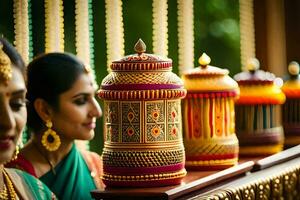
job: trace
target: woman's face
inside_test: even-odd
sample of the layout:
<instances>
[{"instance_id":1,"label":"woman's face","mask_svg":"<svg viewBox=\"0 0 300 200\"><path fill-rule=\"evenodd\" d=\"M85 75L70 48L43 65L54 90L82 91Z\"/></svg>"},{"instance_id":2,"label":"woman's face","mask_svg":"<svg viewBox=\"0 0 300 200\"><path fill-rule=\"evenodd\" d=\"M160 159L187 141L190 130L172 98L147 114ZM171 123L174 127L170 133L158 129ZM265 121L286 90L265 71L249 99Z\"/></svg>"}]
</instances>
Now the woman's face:
<instances>
[{"instance_id":1,"label":"woman's face","mask_svg":"<svg viewBox=\"0 0 300 200\"><path fill-rule=\"evenodd\" d=\"M27 116L25 99L26 89L23 76L18 68L12 67L12 79L8 83L8 85L0 82L0 164L3 164L11 159L14 153L16 146L17 142L24 127L26 122Z\"/></svg>"},{"instance_id":2,"label":"woman's face","mask_svg":"<svg viewBox=\"0 0 300 200\"><path fill-rule=\"evenodd\" d=\"M58 111L53 111L52 117L51 119L53 123L53 128L60 136L70 140L78 139L81 140L91 140L94 136L94 129L96 125L96 118L101 117L102 113L99 105L95 99L95 90L92 77L88 74L81 74L70 89L59 96L59 107Z\"/></svg>"}]
</instances>

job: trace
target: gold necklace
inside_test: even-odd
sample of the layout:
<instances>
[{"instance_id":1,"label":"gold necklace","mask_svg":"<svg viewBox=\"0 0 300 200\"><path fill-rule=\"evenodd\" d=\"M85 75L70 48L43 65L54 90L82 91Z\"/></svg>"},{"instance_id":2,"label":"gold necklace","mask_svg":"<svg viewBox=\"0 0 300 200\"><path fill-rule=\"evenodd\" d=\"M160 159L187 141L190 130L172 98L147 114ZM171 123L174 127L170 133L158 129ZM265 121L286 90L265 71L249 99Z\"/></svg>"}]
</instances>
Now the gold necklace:
<instances>
[{"instance_id":1,"label":"gold necklace","mask_svg":"<svg viewBox=\"0 0 300 200\"><path fill-rule=\"evenodd\" d=\"M3 169L4 188L2 192L1 190L0 197L0 199L7 199L16 200L17 198L17 194L15 190L12 182L6 171Z\"/></svg>"},{"instance_id":2,"label":"gold necklace","mask_svg":"<svg viewBox=\"0 0 300 200\"><path fill-rule=\"evenodd\" d=\"M0 193L0 199L8 199L8 194L6 185L4 183L4 188L3 189Z\"/></svg>"}]
</instances>

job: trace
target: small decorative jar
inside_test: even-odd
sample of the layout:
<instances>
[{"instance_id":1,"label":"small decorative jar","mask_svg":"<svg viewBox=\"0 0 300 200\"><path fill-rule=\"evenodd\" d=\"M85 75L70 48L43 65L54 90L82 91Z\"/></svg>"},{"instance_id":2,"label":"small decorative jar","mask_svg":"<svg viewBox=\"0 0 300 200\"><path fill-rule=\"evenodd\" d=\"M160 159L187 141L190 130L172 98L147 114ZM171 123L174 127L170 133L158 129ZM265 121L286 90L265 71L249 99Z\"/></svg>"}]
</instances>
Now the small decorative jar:
<instances>
[{"instance_id":1,"label":"small decorative jar","mask_svg":"<svg viewBox=\"0 0 300 200\"><path fill-rule=\"evenodd\" d=\"M112 62L111 67L111 72L103 80L98 95L104 102L104 138L103 161L103 181L107 186L136 187L147 187L180 184L182 178L186 175L185 164L185 155L182 136L181 99L185 97L186 91L183 86L183 82L177 75L172 72L172 61L167 58L163 58L156 55L144 53L147 48L141 39L135 44L135 50L138 54L129 55L119 60Z\"/></svg>"},{"instance_id":2,"label":"small decorative jar","mask_svg":"<svg viewBox=\"0 0 300 200\"><path fill-rule=\"evenodd\" d=\"M186 154L186 167L190 169L199 170L208 170L223 169L237 164L238 160L238 152L239 148L237 138L235 134L235 119L234 102L239 94L238 84L234 80L228 76L229 71L226 69L222 69L209 65L211 59L204 53L199 59L200 66L184 73L183 76L184 85L187 90L187 95L183 102L183 122L184 142Z\"/></svg>"},{"instance_id":3,"label":"small decorative jar","mask_svg":"<svg viewBox=\"0 0 300 200\"><path fill-rule=\"evenodd\" d=\"M287 148L300 144L300 84L299 69L299 65L298 63L293 61L289 64L288 69L290 75L288 81L287 79L283 85L282 90L285 93L286 97L286 101L284 105L283 106L282 115L284 131L285 139L285 147Z\"/></svg>"},{"instance_id":4,"label":"small decorative jar","mask_svg":"<svg viewBox=\"0 0 300 200\"><path fill-rule=\"evenodd\" d=\"M276 78L274 74L259 69L259 61L254 58L249 60L246 71L236 74L233 78L238 82L240 89L240 97L236 103L236 131L240 145L240 155L249 156L270 155L278 152L283 149L284 137L281 116L281 104L283 104L285 100L285 94L281 91L282 79L280 78Z\"/></svg>"}]
</instances>

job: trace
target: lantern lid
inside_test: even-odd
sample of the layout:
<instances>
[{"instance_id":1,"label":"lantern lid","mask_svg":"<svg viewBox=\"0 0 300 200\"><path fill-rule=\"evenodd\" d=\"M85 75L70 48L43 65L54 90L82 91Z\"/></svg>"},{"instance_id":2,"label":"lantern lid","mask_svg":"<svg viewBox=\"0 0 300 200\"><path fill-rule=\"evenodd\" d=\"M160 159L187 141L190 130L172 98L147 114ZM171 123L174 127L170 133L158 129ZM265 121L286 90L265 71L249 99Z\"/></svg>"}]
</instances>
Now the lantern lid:
<instances>
[{"instance_id":1,"label":"lantern lid","mask_svg":"<svg viewBox=\"0 0 300 200\"><path fill-rule=\"evenodd\" d=\"M255 58L253 58L248 60L245 71L239 73L234 76L234 79L240 84L238 85L251 84L273 84L273 83L276 78L276 76L272 73L266 71L260 70L259 69L260 65L259 61Z\"/></svg>"},{"instance_id":2,"label":"lantern lid","mask_svg":"<svg viewBox=\"0 0 300 200\"><path fill-rule=\"evenodd\" d=\"M200 66L185 72L184 73L182 77L185 87L189 92L194 91L222 91L237 90L236 94L237 92L238 94L238 85L233 79L228 76L229 72L227 69L223 69L213 66L209 65L211 61L210 57L206 54L204 52L198 60Z\"/></svg>"},{"instance_id":3,"label":"lantern lid","mask_svg":"<svg viewBox=\"0 0 300 200\"><path fill-rule=\"evenodd\" d=\"M229 71L227 69L223 69L213 66L209 65L211 61L211 58L205 53L203 53L198 60L198 62L200 65L200 66L193 69L184 73L184 76L190 78L197 78L208 75L208 76L215 75L225 75L229 74Z\"/></svg>"},{"instance_id":4,"label":"lantern lid","mask_svg":"<svg viewBox=\"0 0 300 200\"><path fill-rule=\"evenodd\" d=\"M102 80L98 95L101 99L107 99L140 100L145 100L149 99L153 100L160 99L175 99L184 98L186 94L186 90L183 86L183 82L176 74L171 71L172 67L172 63L171 59L165 58L151 54L145 54L146 46L143 41L140 39L135 45L136 54L127 56L117 61L112 62L111 67L111 72Z\"/></svg>"},{"instance_id":5,"label":"lantern lid","mask_svg":"<svg viewBox=\"0 0 300 200\"><path fill-rule=\"evenodd\" d=\"M285 102L285 96L281 89L283 82L282 78L277 77L272 73L265 71L259 69L259 62L256 58L252 58L248 60L245 71L235 75L234 78L238 83L240 88L240 97L237 102L237 104L281 104Z\"/></svg>"},{"instance_id":6,"label":"lantern lid","mask_svg":"<svg viewBox=\"0 0 300 200\"><path fill-rule=\"evenodd\" d=\"M299 70L300 68L298 63L294 61L292 61L288 66L289 77L285 82L283 85L282 89L285 94L288 98L300 98L300 83Z\"/></svg>"},{"instance_id":7,"label":"lantern lid","mask_svg":"<svg viewBox=\"0 0 300 200\"><path fill-rule=\"evenodd\" d=\"M171 70L172 68L172 60L168 58L152 54L145 53L146 51L146 46L144 42L140 39L139 39L135 45L134 48L136 54L128 55L118 60L113 61L111 65L111 69L114 71L141 70Z\"/></svg>"}]
</instances>

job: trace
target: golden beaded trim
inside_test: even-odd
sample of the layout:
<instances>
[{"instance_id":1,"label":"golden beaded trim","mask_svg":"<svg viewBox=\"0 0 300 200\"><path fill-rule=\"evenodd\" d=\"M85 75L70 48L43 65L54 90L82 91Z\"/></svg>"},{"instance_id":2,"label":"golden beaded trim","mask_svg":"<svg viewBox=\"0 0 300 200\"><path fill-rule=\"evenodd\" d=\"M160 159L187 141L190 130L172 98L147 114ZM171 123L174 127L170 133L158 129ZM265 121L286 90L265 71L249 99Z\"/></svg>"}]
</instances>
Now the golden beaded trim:
<instances>
[{"instance_id":1,"label":"golden beaded trim","mask_svg":"<svg viewBox=\"0 0 300 200\"><path fill-rule=\"evenodd\" d=\"M187 155L196 155L200 153L202 154L209 155L221 154L236 153L238 152L238 140L234 137L230 137L227 139L217 139L217 138L209 140L205 140L201 139L197 140L186 140L184 141L185 147L185 151Z\"/></svg>"},{"instance_id":2,"label":"golden beaded trim","mask_svg":"<svg viewBox=\"0 0 300 200\"><path fill-rule=\"evenodd\" d=\"M150 90L130 91L111 91L99 90L98 93L99 98L104 99L118 99L127 100L138 99L149 100L160 99L174 99L183 98L186 96L186 92L187 93L185 89L173 90L169 89L171 90Z\"/></svg>"},{"instance_id":3,"label":"golden beaded trim","mask_svg":"<svg viewBox=\"0 0 300 200\"><path fill-rule=\"evenodd\" d=\"M186 166L204 166L221 165L230 165L237 164L238 160L238 158L232 158L234 159L229 159L213 160L197 161L186 161Z\"/></svg>"},{"instance_id":4,"label":"golden beaded trim","mask_svg":"<svg viewBox=\"0 0 300 200\"><path fill-rule=\"evenodd\" d=\"M147 62L141 63L120 63L116 62L111 64L111 69L114 71L133 71L150 70L168 70L168 71L172 69L172 62L168 61L166 62L159 62L151 63Z\"/></svg>"},{"instance_id":5,"label":"golden beaded trim","mask_svg":"<svg viewBox=\"0 0 300 200\"><path fill-rule=\"evenodd\" d=\"M183 169L177 172L169 173L152 174L140 175L113 175L105 173L103 174L102 178L103 180L114 181L152 181L161 180L172 179L181 178L185 176L186 176L187 173L185 169Z\"/></svg>"},{"instance_id":6,"label":"golden beaded trim","mask_svg":"<svg viewBox=\"0 0 300 200\"><path fill-rule=\"evenodd\" d=\"M172 72L164 72L166 73L158 72L142 72L136 71L138 72L129 72L131 73L125 72L113 72L103 79L101 83L102 87L116 85L114 86L125 84L149 84L147 85L154 84L169 84L173 85L177 88L183 87L183 81Z\"/></svg>"},{"instance_id":7,"label":"golden beaded trim","mask_svg":"<svg viewBox=\"0 0 300 200\"><path fill-rule=\"evenodd\" d=\"M103 154L103 163L108 166L121 167L151 167L164 166L176 164L185 162L184 161L185 155L184 156L184 151L183 149L171 151L149 151L145 152L131 151L127 151L117 152L104 149Z\"/></svg>"}]
</instances>

